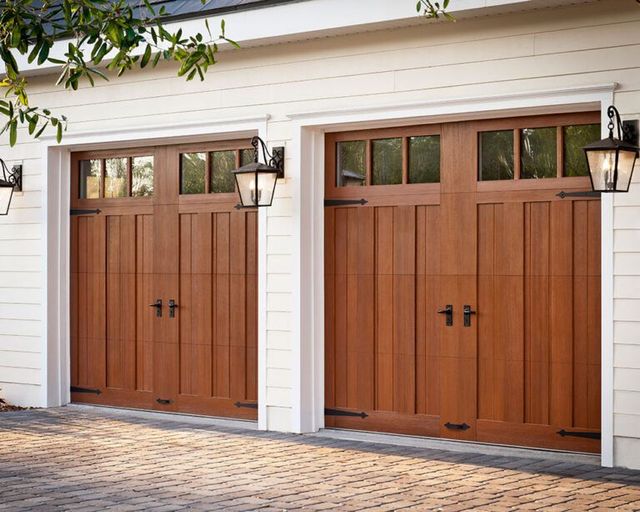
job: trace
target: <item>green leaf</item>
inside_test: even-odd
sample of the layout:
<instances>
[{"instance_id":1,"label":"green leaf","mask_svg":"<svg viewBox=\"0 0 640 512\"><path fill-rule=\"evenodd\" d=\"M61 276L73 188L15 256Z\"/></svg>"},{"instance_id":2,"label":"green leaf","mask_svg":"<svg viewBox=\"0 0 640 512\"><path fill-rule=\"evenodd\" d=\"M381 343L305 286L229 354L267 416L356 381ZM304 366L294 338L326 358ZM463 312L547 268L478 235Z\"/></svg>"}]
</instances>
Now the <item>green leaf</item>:
<instances>
[{"instance_id":1,"label":"green leaf","mask_svg":"<svg viewBox=\"0 0 640 512\"><path fill-rule=\"evenodd\" d=\"M225 21L223 18L221 21L220 27L221 25L221 33L223 38L224 38L225 32Z\"/></svg>"},{"instance_id":2,"label":"green leaf","mask_svg":"<svg viewBox=\"0 0 640 512\"><path fill-rule=\"evenodd\" d=\"M56 137L57 143L60 143L62 139L63 129L63 125L58 123Z\"/></svg>"},{"instance_id":3,"label":"green leaf","mask_svg":"<svg viewBox=\"0 0 640 512\"><path fill-rule=\"evenodd\" d=\"M38 55L39 52L41 48L42 42L43 41L38 41L33 47L28 57L28 63L32 63Z\"/></svg>"},{"instance_id":4,"label":"green leaf","mask_svg":"<svg viewBox=\"0 0 640 512\"><path fill-rule=\"evenodd\" d=\"M12 147L16 144L17 138L17 120L14 119L10 124L9 133L10 146Z\"/></svg>"},{"instance_id":5,"label":"green leaf","mask_svg":"<svg viewBox=\"0 0 640 512\"><path fill-rule=\"evenodd\" d=\"M236 48L239 49L240 49L240 45L236 42L233 40L229 39L225 37L222 37L222 39L226 41Z\"/></svg>"},{"instance_id":6,"label":"green leaf","mask_svg":"<svg viewBox=\"0 0 640 512\"><path fill-rule=\"evenodd\" d=\"M143 68L148 64L151 57L151 45L147 44L145 51L143 55L140 63L140 67Z\"/></svg>"},{"instance_id":7,"label":"green leaf","mask_svg":"<svg viewBox=\"0 0 640 512\"><path fill-rule=\"evenodd\" d=\"M37 61L38 65L42 65L47 59L49 55L50 49L49 45L45 42L42 46L38 55L38 59Z\"/></svg>"},{"instance_id":8,"label":"green leaf","mask_svg":"<svg viewBox=\"0 0 640 512\"><path fill-rule=\"evenodd\" d=\"M47 127L49 123L47 120L40 129L34 136L35 139L39 138Z\"/></svg>"},{"instance_id":9,"label":"green leaf","mask_svg":"<svg viewBox=\"0 0 640 512\"><path fill-rule=\"evenodd\" d=\"M29 122L28 129L28 131L29 135L33 135L37 125L37 121L38 119L35 115L34 118L33 116Z\"/></svg>"}]
</instances>

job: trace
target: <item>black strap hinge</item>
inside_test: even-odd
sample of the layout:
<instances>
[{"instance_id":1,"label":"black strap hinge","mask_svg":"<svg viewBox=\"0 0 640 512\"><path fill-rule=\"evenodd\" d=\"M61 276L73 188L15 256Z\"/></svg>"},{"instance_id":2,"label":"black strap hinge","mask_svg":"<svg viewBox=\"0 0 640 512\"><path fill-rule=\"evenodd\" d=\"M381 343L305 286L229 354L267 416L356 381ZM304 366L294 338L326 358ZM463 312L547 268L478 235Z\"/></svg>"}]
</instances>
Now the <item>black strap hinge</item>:
<instances>
[{"instance_id":1,"label":"black strap hinge","mask_svg":"<svg viewBox=\"0 0 640 512\"><path fill-rule=\"evenodd\" d=\"M557 192L556 196L562 199L569 197L601 197L601 192L597 191L578 191L570 192L562 191L558 193Z\"/></svg>"},{"instance_id":2,"label":"black strap hinge","mask_svg":"<svg viewBox=\"0 0 640 512\"><path fill-rule=\"evenodd\" d=\"M70 215L72 216L83 215L100 214L102 210L98 209L71 209L70 211Z\"/></svg>"},{"instance_id":3,"label":"black strap hinge","mask_svg":"<svg viewBox=\"0 0 640 512\"><path fill-rule=\"evenodd\" d=\"M448 429L453 430L458 430L465 431L472 427L465 423L452 423L448 422L443 425Z\"/></svg>"},{"instance_id":4,"label":"black strap hinge","mask_svg":"<svg viewBox=\"0 0 640 512\"><path fill-rule=\"evenodd\" d=\"M361 412L349 411L337 409L325 408L324 413L328 416L332 416L355 417L359 417L363 419L367 418L369 416L365 412Z\"/></svg>"},{"instance_id":5,"label":"black strap hinge","mask_svg":"<svg viewBox=\"0 0 640 512\"><path fill-rule=\"evenodd\" d=\"M324 206L336 206L357 205L364 205L368 203L367 199L361 198L363 199L324 199Z\"/></svg>"},{"instance_id":6,"label":"black strap hinge","mask_svg":"<svg viewBox=\"0 0 640 512\"><path fill-rule=\"evenodd\" d=\"M578 437L583 438L601 440L601 432L573 431L569 431L562 429L556 433L562 437L568 437L566 436L574 437Z\"/></svg>"},{"instance_id":7,"label":"black strap hinge","mask_svg":"<svg viewBox=\"0 0 640 512\"><path fill-rule=\"evenodd\" d=\"M69 390L73 393L83 393L100 395L101 393L100 389L92 388L86 388L75 386L71 386Z\"/></svg>"},{"instance_id":8,"label":"black strap hinge","mask_svg":"<svg viewBox=\"0 0 640 512\"><path fill-rule=\"evenodd\" d=\"M258 408L258 404L254 402L242 402L238 401L234 403L234 406L240 408L247 408L256 409Z\"/></svg>"}]
</instances>

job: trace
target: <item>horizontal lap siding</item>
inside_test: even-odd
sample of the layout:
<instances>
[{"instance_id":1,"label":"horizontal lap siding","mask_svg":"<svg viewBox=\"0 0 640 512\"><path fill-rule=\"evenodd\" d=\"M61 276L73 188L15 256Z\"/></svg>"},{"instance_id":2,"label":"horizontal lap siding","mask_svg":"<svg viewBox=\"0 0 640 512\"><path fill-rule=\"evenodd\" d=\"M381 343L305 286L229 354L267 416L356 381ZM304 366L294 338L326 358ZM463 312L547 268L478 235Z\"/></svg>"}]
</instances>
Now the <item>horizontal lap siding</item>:
<instances>
[{"instance_id":1,"label":"horizontal lap siding","mask_svg":"<svg viewBox=\"0 0 640 512\"><path fill-rule=\"evenodd\" d=\"M580 6L460 21L455 24L434 24L223 53L205 82L188 82L175 76L175 67L163 64L157 69L128 73L121 79L98 83L96 88L83 87L72 94L52 87L53 77L31 77L31 102L67 114L71 121L69 133L150 126L269 114L269 138L273 143L290 144L292 133L287 113L394 104L577 86L617 81L621 86L615 98L624 115L640 115L640 69L627 57L640 51L640 9L627 0L613 0ZM43 350L41 297L43 284L42 263L42 181L39 156L41 147L21 129L19 146L8 149L6 135L0 138L0 155L8 161L25 161L25 193L16 197L9 217L0 218L0 386L11 400L35 403L40 395L31 389L40 383L41 375L36 355ZM278 186L275 206L269 210L266 224L267 270L266 396L270 428L290 428L292 354L293 288L292 274L293 202L290 186ZM636 186L628 196L617 198L615 244L615 298L616 384L624 394L616 395L616 434L630 439L629 418L640 411L629 412L640 400L632 399L640 392L625 383L639 377L640 323L632 313L640 303L640 187Z\"/></svg>"},{"instance_id":2,"label":"horizontal lap siding","mask_svg":"<svg viewBox=\"0 0 640 512\"><path fill-rule=\"evenodd\" d=\"M616 438L614 454L616 464L640 469L640 188L638 184L640 180L637 169L633 185L628 194L617 196L614 200L614 390L614 434ZM635 111L639 110L636 104Z\"/></svg>"}]
</instances>

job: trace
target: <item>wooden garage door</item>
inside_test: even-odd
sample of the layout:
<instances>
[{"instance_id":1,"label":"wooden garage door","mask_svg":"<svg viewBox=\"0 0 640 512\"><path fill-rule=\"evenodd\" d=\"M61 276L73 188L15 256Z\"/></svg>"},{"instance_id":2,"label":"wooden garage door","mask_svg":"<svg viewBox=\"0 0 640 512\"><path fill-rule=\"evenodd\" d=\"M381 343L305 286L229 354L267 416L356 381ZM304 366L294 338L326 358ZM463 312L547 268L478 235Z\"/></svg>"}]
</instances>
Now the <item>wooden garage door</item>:
<instances>
[{"instance_id":1,"label":"wooden garage door","mask_svg":"<svg viewBox=\"0 0 640 512\"><path fill-rule=\"evenodd\" d=\"M600 388L599 199L587 196L559 198L557 192L589 190L580 146L599 135L599 114L585 114L534 117L333 134L327 136L326 225L326 425L333 426L572 450L598 451Z\"/></svg>"},{"instance_id":2,"label":"wooden garage door","mask_svg":"<svg viewBox=\"0 0 640 512\"><path fill-rule=\"evenodd\" d=\"M73 154L72 163L72 250L71 347L72 401L245 418L256 418L257 380L257 220L255 211L234 209L237 199L230 170L236 167L241 158L251 158L248 141Z\"/></svg>"}]
</instances>

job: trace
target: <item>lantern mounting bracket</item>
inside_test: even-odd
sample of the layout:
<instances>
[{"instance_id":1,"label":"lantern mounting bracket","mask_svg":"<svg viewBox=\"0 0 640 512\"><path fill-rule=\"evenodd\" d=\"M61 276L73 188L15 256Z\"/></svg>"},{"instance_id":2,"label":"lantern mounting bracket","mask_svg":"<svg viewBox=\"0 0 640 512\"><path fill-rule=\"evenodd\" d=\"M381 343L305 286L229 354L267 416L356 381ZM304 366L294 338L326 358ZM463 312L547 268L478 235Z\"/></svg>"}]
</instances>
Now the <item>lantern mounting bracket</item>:
<instances>
[{"instance_id":1,"label":"lantern mounting bracket","mask_svg":"<svg viewBox=\"0 0 640 512\"><path fill-rule=\"evenodd\" d=\"M5 160L0 159L0 167L2 171L2 175L0 175L0 179L5 181L14 186L14 191L18 192L22 192L22 165L18 164L13 166L10 170L4 161Z\"/></svg>"},{"instance_id":2,"label":"lantern mounting bracket","mask_svg":"<svg viewBox=\"0 0 640 512\"><path fill-rule=\"evenodd\" d=\"M279 171L277 178L280 179L284 178L284 165L285 147L281 146L273 148L271 153L267 148L266 144L259 136L254 136L251 141L251 144L255 151L255 162L258 163L259 154L259 150L261 150L264 162L269 166L273 167Z\"/></svg>"},{"instance_id":3,"label":"lantern mounting bracket","mask_svg":"<svg viewBox=\"0 0 640 512\"><path fill-rule=\"evenodd\" d=\"M634 120L622 121L619 112L615 106L612 105L607 108L607 114L609 118L608 128L610 138L614 138L614 129L617 128L618 139L633 145L638 145L638 121Z\"/></svg>"}]
</instances>

